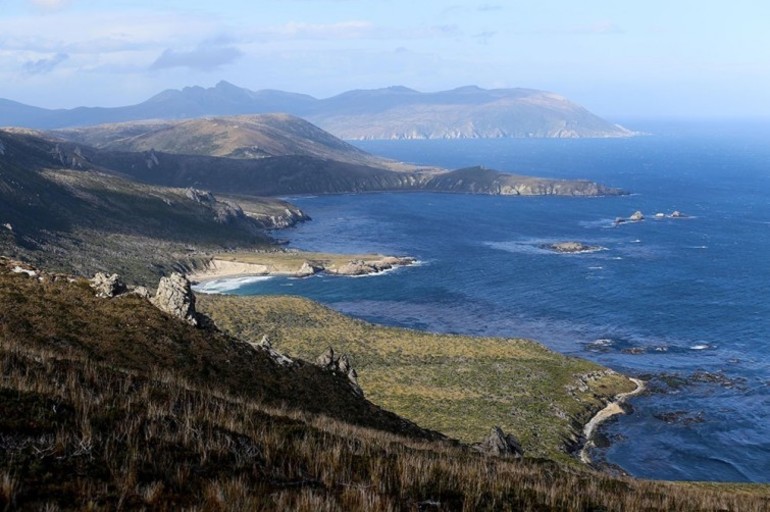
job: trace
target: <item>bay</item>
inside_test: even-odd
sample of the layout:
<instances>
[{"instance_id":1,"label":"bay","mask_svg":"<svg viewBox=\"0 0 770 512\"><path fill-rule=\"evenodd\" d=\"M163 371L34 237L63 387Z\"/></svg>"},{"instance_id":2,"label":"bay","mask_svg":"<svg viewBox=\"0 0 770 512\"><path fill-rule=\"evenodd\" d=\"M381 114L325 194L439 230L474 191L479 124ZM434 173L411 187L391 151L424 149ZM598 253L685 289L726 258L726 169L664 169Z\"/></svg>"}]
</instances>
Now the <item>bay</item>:
<instances>
[{"instance_id":1,"label":"bay","mask_svg":"<svg viewBox=\"0 0 770 512\"><path fill-rule=\"evenodd\" d=\"M632 400L633 411L602 427L611 444L594 454L638 477L662 479L768 482L770 475L770 209L770 128L764 124L668 125L649 126L654 135L627 139L595 140L532 140L382 141L357 143L365 150L403 161L456 168L478 164L510 172L558 178L586 178L631 191L629 196L600 198L504 197L417 193L391 193L290 198L315 220L280 234L299 249L335 252L377 252L418 257L420 265L376 276L359 278L315 277L308 279L272 278L225 290L240 294L296 294L312 298L343 312L375 322L441 332L533 338L560 352L590 359L651 382L651 391ZM544 244L574 240L606 248L590 254L556 254L540 247ZM616 217L627 217L638 209L646 214L644 222L613 225ZM653 218L679 210L688 218Z\"/></svg>"}]
</instances>

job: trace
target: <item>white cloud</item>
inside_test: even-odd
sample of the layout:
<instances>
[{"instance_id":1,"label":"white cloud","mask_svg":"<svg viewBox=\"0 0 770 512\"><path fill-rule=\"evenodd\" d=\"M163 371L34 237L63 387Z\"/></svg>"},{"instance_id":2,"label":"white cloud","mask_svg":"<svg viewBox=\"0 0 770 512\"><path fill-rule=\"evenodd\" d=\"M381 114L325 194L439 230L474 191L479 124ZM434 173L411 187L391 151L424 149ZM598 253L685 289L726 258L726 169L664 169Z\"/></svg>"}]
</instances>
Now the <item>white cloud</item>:
<instances>
[{"instance_id":1,"label":"white cloud","mask_svg":"<svg viewBox=\"0 0 770 512\"><path fill-rule=\"evenodd\" d=\"M193 50L185 51L179 51L168 48L154 61L150 67L152 69L164 69L180 67L204 71L210 71L232 62L242 56L242 52L238 48L231 46L221 46L201 44Z\"/></svg>"},{"instance_id":2,"label":"white cloud","mask_svg":"<svg viewBox=\"0 0 770 512\"><path fill-rule=\"evenodd\" d=\"M23 68L26 73L31 74L43 74L51 72L57 66L69 58L69 56L65 53L58 53L48 58L43 58L35 60L31 60L24 63Z\"/></svg>"}]
</instances>

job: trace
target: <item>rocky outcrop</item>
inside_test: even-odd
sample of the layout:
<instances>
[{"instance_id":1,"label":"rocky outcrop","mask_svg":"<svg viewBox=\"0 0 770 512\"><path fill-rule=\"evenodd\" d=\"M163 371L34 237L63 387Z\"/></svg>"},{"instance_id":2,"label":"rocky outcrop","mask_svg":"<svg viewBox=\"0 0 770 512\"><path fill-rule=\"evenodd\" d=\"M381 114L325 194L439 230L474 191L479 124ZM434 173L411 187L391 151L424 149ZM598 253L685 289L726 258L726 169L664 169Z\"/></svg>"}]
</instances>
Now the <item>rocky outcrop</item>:
<instances>
[{"instance_id":1,"label":"rocky outcrop","mask_svg":"<svg viewBox=\"0 0 770 512\"><path fill-rule=\"evenodd\" d=\"M300 268L295 274L296 277L308 277L317 274L325 269L321 266L315 265L307 261L305 261Z\"/></svg>"},{"instance_id":2,"label":"rocky outcrop","mask_svg":"<svg viewBox=\"0 0 770 512\"><path fill-rule=\"evenodd\" d=\"M644 220L645 216L641 211L635 211L630 217L626 218L621 217L617 217L614 222L616 226L624 223L631 222L640 222Z\"/></svg>"},{"instance_id":3,"label":"rocky outcrop","mask_svg":"<svg viewBox=\"0 0 770 512\"><path fill-rule=\"evenodd\" d=\"M349 276L365 275L379 273L396 267L414 264L416 260L410 257L385 257L375 260L352 260L338 267L325 268L326 272L333 274Z\"/></svg>"},{"instance_id":4,"label":"rocky outcrop","mask_svg":"<svg viewBox=\"0 0 770 512\"><path fill-rule=\"evenodd\" d=\"M506 434L500 427L495 426L484 440L472 446L474 449L485 454L504 457L510 457L518 459L522 458L524 453L520 443L512 434Z\"/></svg>"},{"instance_id":5,"label":"rocky outcrop","mask_svg":"<svg viewBox=\"0 0 770 512\"><path fill-rule=\"evenodd\" d=\"M181 274L175 272L168 277L161 278L156 294L151 300L154 305L161 310L171 315L184 320L193 325L198 325L198 321L195 306L195 297L191 289L190 281Z\"/></svg>"},{"instance_id":6,"label":"rocky outcrop","mask_svg":"<svg viewBox=\"0 0 770 512\"><path fill-rule=\"evenodd\" d=\"M266 352L273 361L283 366L291 366L294 362L292 359L279 352L273 348L268 336L267 335L263 335L259 342L245 341L254 349Z\"/></svg>"},{"instance_id":7,"label":"rocky outcrop","mask_svg":"<svg viewBox=\"0 0 770 512\"><path fill-rule=\"evenodd\" d=\"M352 366L349 358L345 353L337 358L332 347L329 347L326 352L317 358L316 364L326 370L346 376L352 388L356 394L363 395L363 392L358 383L356 370Z\"/></svg>"},{"instance_id":8,"label":"rocky outcrop","mask_svg":"<svg viewBox=\"0 0 770 512\"><path fill-rule=\"evenodd\" d=\"M538 247L558 253L569 254L588 253L603 250L604 248L600 246L596 246L585 244L581 242L570 241L568 242L562 242L546 244L542 244Z\"/></svg>"},{"instance_id":9,"label":"rocky outcrop","mask_svg":"<svg viewBox=\"0 0 770 512\"><path fill-rule=\"evenodd\" d=\"M90 285L94 290L97 297L106 298L112 298L124 293L127 291L127 286L116 273L109 276L105 273L99 272L90 281Z\"/></svg>"},{"instance_id":10,"label":"rocky outcrop","mask_svg":"<svg viewBox=\"0 0 770 512\"><path fill-rule=\"evenodd\" d=\"M273 213L260 213L248 211L243 211L247 216L253 219L264 229L270 230L285 229L307 221L312 220L310 216L298 208L288 205L281 212Z\"/></svg>"}]
</instances>

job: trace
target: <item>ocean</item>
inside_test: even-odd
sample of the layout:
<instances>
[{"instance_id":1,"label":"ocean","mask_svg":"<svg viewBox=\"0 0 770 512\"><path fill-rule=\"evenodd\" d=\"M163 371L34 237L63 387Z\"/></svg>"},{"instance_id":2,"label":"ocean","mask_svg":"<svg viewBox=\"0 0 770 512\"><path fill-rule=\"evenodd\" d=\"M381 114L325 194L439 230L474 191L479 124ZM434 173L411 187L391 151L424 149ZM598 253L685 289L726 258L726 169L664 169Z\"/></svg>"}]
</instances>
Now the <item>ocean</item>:
<instances>
[{"instance_id":1,"label":"ocean","mask_svg":"<svg viewBox=\"0 0 770 512\"><path fill-rule=\"evenodd\" d=\"M295 294L312 298L347 314L384 324L454 333L532 338L560 352L586 358L649 381L649 391L631 400L632 412L609 421L600 429L605 443L591 455L639 477L659 479L770 482L770 125L728 123L708 125L671 123L641 127L652 134L629 139L587 140L488 140L380 141L356 143L365 150L404 161L455 168L478 165L516 173L559 178L586 178L629 191L631 195L605 198L505 197L417 193L388 193L289 198L315 220L279 234L297 248L333 252L377 252L418 257L419 265L369 277L265 278L214 283L211 288L238 294ZM542 248L542 244L576 240L605 249L586 254L556 254ZM647 216L643 222L614 225L615 217L627 217L639 209ZM686 214L687 218L653 217L676 211Z\"/></svg>"}]
</instances>

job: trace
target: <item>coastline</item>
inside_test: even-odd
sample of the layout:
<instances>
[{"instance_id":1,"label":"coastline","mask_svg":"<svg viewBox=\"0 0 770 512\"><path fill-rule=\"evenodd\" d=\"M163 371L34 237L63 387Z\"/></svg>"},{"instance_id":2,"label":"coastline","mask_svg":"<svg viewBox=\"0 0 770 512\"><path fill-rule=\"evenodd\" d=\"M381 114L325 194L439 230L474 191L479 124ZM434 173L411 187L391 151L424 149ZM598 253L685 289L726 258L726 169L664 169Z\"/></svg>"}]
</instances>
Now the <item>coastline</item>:
<instances>
[{"instance_id":1,"label":"coastline","mask_svg":"<svg viewBox=\"0 0 770 512\"><path fill-rule=\"evenodd\" d=\"M216 255L202 268L196 269L186 275L191 282L198 284L215 280L254 277L288 276L301 278L323 273L331 275L350 276L363 276L381 273L417 263L416 258L388 256L378 254L352 255L319 253L295 251L256 253L241 253Z\"/></svg>"},{"instance_id":2,"label":"coastline","mask_svg":"<svg viewBox=\"0 0 770 512\"><path fill-rule=\"evenodd\" d=\"M639 394L645 390L645 382L636 378L629 377L630 380L635 383L637 387L632 391L617 395L614 400L597 413L584 425L583 432L585 441L579 452L579 460L586 464L591 464L591 459L589 454L589 450L594 447L593 437L596 430L601 424L613 416L624 413L621 405L629 398Z\"/></svg>"}]
</instances>

